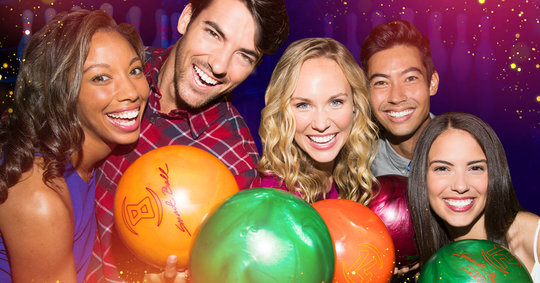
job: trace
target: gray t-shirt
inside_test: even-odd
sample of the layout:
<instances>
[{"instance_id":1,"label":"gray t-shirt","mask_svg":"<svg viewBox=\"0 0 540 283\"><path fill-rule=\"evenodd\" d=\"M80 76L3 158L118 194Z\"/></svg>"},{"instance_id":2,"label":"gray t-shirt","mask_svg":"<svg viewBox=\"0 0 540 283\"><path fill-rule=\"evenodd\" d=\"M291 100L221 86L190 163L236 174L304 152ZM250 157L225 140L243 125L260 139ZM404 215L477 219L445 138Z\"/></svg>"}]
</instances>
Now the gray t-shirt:
<instances>
[{"instance_id":1,"label":"gray t-shirt","mask_svg":"<svg viewBox=\"0 0 540 283\"><path fill-rule=\"evenodd\" d=\"M387 139L379 139L378 141L379 149L377 154L371 167L371 171L376 177L386 175L398 175L408 177L409 173L408 167L410 162L410 160L400 155L393 149L391 145Z\"/></svg>"},{"instance_id":2,"label":"gray t-shirt","mask_svg":"<svg viewBox=\"0 0 540 283\"><path fill-rule=\"evenodd\" d=\"M386 175L399 175L407 177L409 176L409 169L410 160L398 154L392 147L389 141L385 138L378 139L379 150L377 154L371 167L371 170L375 177ZM430 119L432 119L436 116L430 112Z\"/></svg>"}]
</instances>

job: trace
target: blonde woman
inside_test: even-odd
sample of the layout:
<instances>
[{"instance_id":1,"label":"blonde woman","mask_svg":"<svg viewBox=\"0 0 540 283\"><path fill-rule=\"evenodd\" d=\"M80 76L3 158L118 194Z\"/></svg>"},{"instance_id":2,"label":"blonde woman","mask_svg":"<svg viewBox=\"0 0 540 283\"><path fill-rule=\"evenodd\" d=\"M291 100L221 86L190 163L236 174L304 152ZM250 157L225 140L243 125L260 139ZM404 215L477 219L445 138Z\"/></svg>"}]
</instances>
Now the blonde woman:
<instances>
[{"instance_id":1,"label":"blonde woman","mask_svg":"<svg viewBox=\"0 0 540 283\"><path fill-rule=\"evenodd\" d=\"M265 95L265 107L262 112L261 125L259 131L263 147L263 153L258 168L261 176L253 182L252 187L271 187L286 190L299 196L310 203L329 198L338 198L350 199L365 204L370 201L373 193L371 187L375 179L369 169L373 160L376 135L376 126L370 119L370 112L365 85L365 76L354 58L344 45L330 38L307 38L293 42L284 52L273 73Z\"/></svg>"}]
</instances>

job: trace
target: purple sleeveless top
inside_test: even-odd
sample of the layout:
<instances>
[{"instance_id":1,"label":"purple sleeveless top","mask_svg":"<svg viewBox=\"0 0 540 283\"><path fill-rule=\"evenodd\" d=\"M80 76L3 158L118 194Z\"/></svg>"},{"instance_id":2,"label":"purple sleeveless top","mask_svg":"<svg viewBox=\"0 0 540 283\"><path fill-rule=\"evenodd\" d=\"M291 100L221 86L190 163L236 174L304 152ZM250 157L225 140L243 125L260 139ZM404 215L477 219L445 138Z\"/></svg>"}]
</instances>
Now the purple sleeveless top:
<instances>
[{"instance_id":1,"label":"purple sleeveless top","mask_svg":"<svg viewBox=\"0 0 540 283\"><path fill-rule=\"evenodd\" d=\"M270 188L283 189L281 190L289 191L284 184L281 184L281 179L280 179L274 175L264 174L263 176L259 175L252 183L250 187L253 188L257 187ZM339 195L334 183L332 183L330 191L326 195L324 199L337 199ZM302 198L302 197L298 192L294 192L294 194Z\"/></svg>"},{"instance_id":2,"label":"purple sleeveless top","mask_svg":"<svg viewBox=\"0 0 540 283\"><path fill-rule=\"evenodd\" d=\"M95 191L95 179L93 176L89 183L85 183L74 169L70 163L65 169L63 175L67 184L70 194L73 209L74 225L74 230L73 251L78 282L83 282L84 277L92 252L96 230L96 222L94 205ZM11 282L11 272L5 247L2 239L0 236L0 282Z\"/></svg>"}]
</instances>

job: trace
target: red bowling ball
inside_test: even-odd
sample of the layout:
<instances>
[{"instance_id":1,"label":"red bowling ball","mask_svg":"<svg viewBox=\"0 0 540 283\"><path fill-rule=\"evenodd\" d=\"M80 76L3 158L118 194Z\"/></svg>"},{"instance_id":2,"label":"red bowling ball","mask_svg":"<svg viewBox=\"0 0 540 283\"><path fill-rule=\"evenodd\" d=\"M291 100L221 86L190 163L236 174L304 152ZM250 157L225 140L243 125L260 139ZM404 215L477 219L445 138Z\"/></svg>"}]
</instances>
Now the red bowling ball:
<instances>
[{"instance_id":1,"label":"red bowling ball","mask_svg":"<svg viewBox=\"0 0 540 283\"><path fill-rule=\"evenodd\" d=\"M414 238L414 230L408 209L407 192L407 178L399 175L387 175L377 177L381 186L373 185L374 197L368 207L378 215L388 228L394 243L396 259L396 265L398 268L411 265L418 260L418 254Z\"/></svg>"}]
</instances>

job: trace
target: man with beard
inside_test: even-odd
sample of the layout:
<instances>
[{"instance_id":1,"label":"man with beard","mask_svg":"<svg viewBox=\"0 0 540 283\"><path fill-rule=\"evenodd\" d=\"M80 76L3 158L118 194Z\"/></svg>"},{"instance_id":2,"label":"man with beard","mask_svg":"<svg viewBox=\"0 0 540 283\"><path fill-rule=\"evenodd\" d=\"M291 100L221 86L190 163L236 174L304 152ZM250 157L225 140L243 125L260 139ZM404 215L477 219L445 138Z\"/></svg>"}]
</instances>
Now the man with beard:
<instances>
[{"instance_id":1,"label":"man with beard","mask_svg":"<svg viewBox=\"0 0 540 283\"><path fill-rule=\"evenodd\" d=\"M284 2L273 0L191 0L182 11L177 28L182 36L175 45L167 49L146 48L145 74L149 81L151 92L141 125L141 137L137 144L117 150L102 164L96 178L96 211L98 223L98 232L92 260L88 269L87 282L124 280L141 281L146 272L152 273L156 271L141 263L123 246L114 227L113 206L116 187L123 173L138 157L155 148L172 144L188 145L204 149L218 157L234 175L240 188L248 188L257 174L256 167L259 158L255 144L246 124L230 100L231 91L247 78L261 61L263 54L273 54L287 38L289 30L288 18ZM163 279L173 279L176 275L176 256L168 256L166 270L157 277Z\"/></svg>"}]
</instances>

